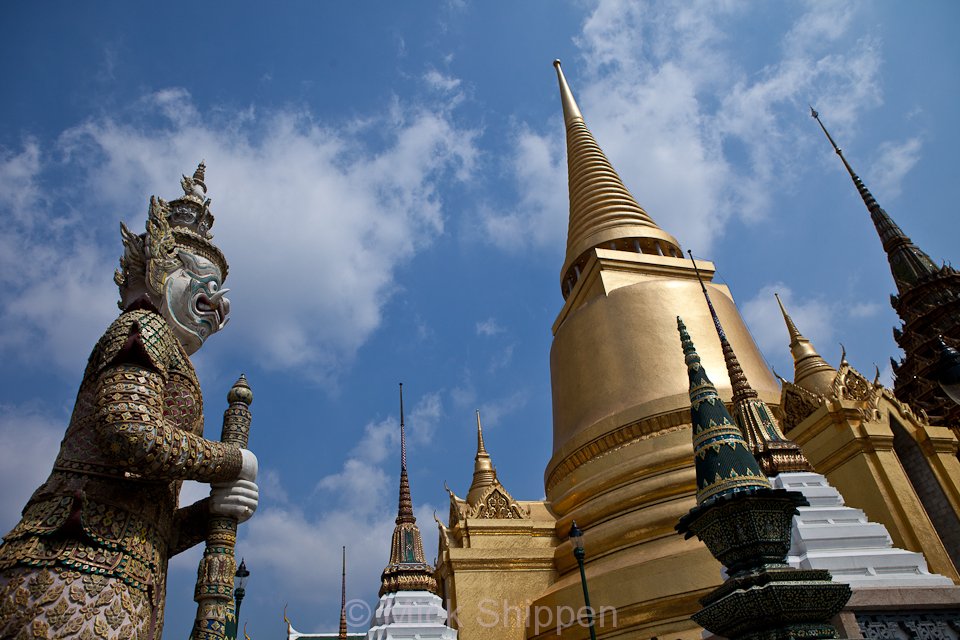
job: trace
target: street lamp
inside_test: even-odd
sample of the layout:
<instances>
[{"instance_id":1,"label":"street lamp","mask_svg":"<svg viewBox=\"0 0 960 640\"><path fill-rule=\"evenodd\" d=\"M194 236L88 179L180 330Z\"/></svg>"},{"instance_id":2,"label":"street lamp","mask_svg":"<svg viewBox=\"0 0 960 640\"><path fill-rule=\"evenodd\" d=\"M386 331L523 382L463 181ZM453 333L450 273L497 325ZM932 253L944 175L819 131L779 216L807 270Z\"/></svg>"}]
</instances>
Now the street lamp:
<instances>
[{"instance_id":1,"label":"street lamp","mask_svg":"<svg viewBox=\"0 0 960 640\"><path fill-rule=\"evenodd\" d=\"M574 520L570 530L569 537L574 547L574 555L577 560L579 567L584 598L590 635L591 640L596 640L596 634L594 624L593 610L590 603L587 584L584 567L584 562L585 554L583 542L583 533L577 526Z\"/></svg>"},{"instance_id":2,"label":"street lamp","mask_svg":"<svg viewBox=\"0 0 960 640\"><path fill-rule=\"evenodd\" d=\"M250 574L245 565L243 558L235 573L235 587L234 594L236 605L235 615L237 623L239 625L241 604L245 594L245 587Z\"/></svg>"},{"instance_id":3,"label":"street lamp","mask_svg":"<svg viewBox=\"0 0 960 640\"><path fill-rule=\"evenodd\" d=\"M942 389L951 400L960 405L960 352L946 344L942 337L938 335L939 351L939 361L935 370L936 379Z\"/></svg>"}]
</instances>

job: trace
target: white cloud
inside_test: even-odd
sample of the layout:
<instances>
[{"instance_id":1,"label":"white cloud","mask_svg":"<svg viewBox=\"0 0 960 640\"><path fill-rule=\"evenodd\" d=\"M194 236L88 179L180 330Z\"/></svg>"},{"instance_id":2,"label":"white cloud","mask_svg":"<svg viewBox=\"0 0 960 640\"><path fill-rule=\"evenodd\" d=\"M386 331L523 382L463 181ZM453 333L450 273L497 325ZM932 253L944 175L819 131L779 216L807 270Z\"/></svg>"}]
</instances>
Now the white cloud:
<instances>
[{"instance_id":1,"label":"white cloud","mask_svg":"<svg viewBox=\"0 0 960 640\"><path fill-rule=\"evenodd\" d=\"M316 602L336 602L339 588L339 549L347 546L348 598L371 599L371 585L379 584L379 574L388 561L390 541L396 515L399 466L399 425L396 416L367 424L359 441L339 471L321 478L312 497L304 502L290 503L277 472L269 472L261 485L262 504L256 515L242 528L239 544L248 558L256 558L258 572L263 571L277 584L284 584L283 593L269 597L289 599L289 616L299 630L312 630L335 619L337 610L317 610ZM411 441L428 441L443 411L438 392L424 395L411 410L407 421ZM433 562L436 556L437 536L432 516L435 506L421 503L414 508L423 539L426 561ZM359 620L355 609L351 625L358 628L369 625L369 620Z\"/></svg>"},{"instance_id":2,"label":"white cloud","mask_svg":"<svg viewBox=\"0 0 960 640\"><path fill-rule=\"evenodd\" d=\"M40 170L40 150L38 142L31 139L24 140L22 151L14 153L0 147L0 206L11 214L17 222L32 227L36 207L42 203L42 195L36 180Z\"/></svg>"},{"instance_id":3,"label":"white cloud","mask_svg":"<svg viewBox=\"0 0 960 640\"><path fill-rule=\"evenodd\" d=\"M497 322L495 318L491 317L486 320L477 322L476 325L476 331L477 335L488 336L492 336L503 332L504 330Z\"/></svg>"},{"instance_id":4,"label":"white cloud","mask_svg":"<svg viewBox=\"0 0 960 640\"><path fill-rule=\"evenodd\" d=\"M392 471L388 473L384 468L399 471L400 441L399 420L392 416L377 422L370 422L364 427L363 434L338 472L322 477L316 485L317 491L335 496L338 504L345 508L349 507L355 515L370 515L381 508L396 481L396 474ZM432 441L438 419L444 414L439 392L424 394L405 418L409 444L422 444Z\"/></svg>"},{"instance_id":5,"label":"white cloud","mask_svg":"<svg viewBox=\"0 0 960 640\"><path fill-rule=\"evenodd\" d=\"M324 127L303 111L215 110L201 114L185 90L169 89L146 96L123 116L94 119L65 131L57 145L67 164L87 179L75 188L76 218L65 222L60 235L36 237L25 222L0 244L0 265L25 265L42 256L56 288L35 287L9 280L16 271L4 269L9 288L0 308L0 349L18 344L49 345L60 365L74 370L115 311L116 292L111 282L113 254L120 255L119 237L106 250L91 239L103 229L116 229L119 211L132 229L143 228L148 195L176 198L180 173L189 173L202 157L208 163L207 180L217 220L214 232L229 261L234 314L229 331L250 350L250 357L269 368L295 368L319 380L332 380L381 322L382 307L389 299L395 269L444 232L444 213L439 183L448 179L463 180L471 174L474 156L474 133L455 126L445 110L434 111L394 100L390 110L340 128ZM21 153L0 156L0 206L27 219L45 215L38 181L44 162L35 143L27 143Z\"/></svg>"},{"instance_id":6,"label":"white cloud","mask_svg":"<svg viewBox=\"0 0 960 640\"><path fill-rule=\"evenodd\" d=\"M0 237L0 285L5 290L0 302L0 350L13 353L29 362L53 363L65 369L75 370L81 368L98 334L115 314L117 295L111 281L113 258L108 258L90 240L89 229L76 228L77 215L70 205L52 208L52 196L44 192L42 185L44 153L37 141L27 139L17 154L0 148L0 212L6 220L4 232ZM43 265L44 276L42 280L24 275L36 270L37 265Z\"/></svg>"},{"instance_id":7,"label":"white cloud","mask_svg":"<svg viewBox=\"0 0 960 640\"><path fill-rule=\"evenodd\" d=\"M883 201L895 198L901 194L903 180L919 161L922 143L919 137L913 137L901 142L895 142L889 141L882 143L875 153L876 158L871 169L869 182L871 190Z\"/></svg>"},{"instance_id":8,"label":"white cloud","mask_svg":"<svg viewBox=\"0 0 960 640\"><path fill-rule=\"evenodd\" d=\"M446 92L450 92L455 90L460 87L461 83L460 79L444 74L435 69L431 69L424 74L424 80L431 88Z\"/></svg>"},{"instance_id":9,"label":"white cloud","mask_svg":"<svg viewBox=\"0 0 960 640\"><path fill-rule=\"evenodd\" d=\"M424 395L415 406L407 421L414 442L425 443L430 441L433 437L438 420L443 416L443 407L440 392L432 392Z\"/></svg>"},{"instance_id":10,"label":"white cloud","mask_svg":"<svg viewBox=\"0 0 960 640\"><path fill-rule=\"evenodd\" d=\"M66 423L27 407L0 405L0 486L4 487L0 495L0 530L4 533L10 530L19 519L21 511L32 493L46 480L58 451L58 445L66 428Z\"/></svg>"},{"instance_id":11,"label":"white cloud","mask_svg":"<svg viewBox=\"0 0 960 640\"><path fill-rule=\"evenodd\" d=\"M880 312L882 307L879 303L871 302L854 302L846 310L847 315L851 318L867 318L876 316Z\"/></svg>"},{"instance_id":12,"label":"white cloud","mask_svg":"<svg viewBox=\"0 0 960 640\"><path fill-rule=\"evenodd\" d=\"M781 352L790 344L790 338L776 299L773 294L779 294L785 308L801 333L818 348L825 348L829 345L833 345L833 321L837 308L824 300L814 298L803 300L797 297L789 287L781 282L763 286L755 296L740 306L743 317L761 350L768 353ZM792 371L777 371L782 375L790 374Z\"/></svg>"},{"instance_id":13,"label":"white cloud","mask_svg":"<svg viewBox=\"0 0 960 640\"><path fill-rule=\"evenodd\" d=\"M828 362L835 366L840 362L840 337L846 335L865 319L876 316L882 312L882 305L875 303L844 299L825 299L821 297L802 298L783 282L777 282L762 287L755 295L740 306L743 317L762 352L772 361L781 363L776 372L788 378L792 378L792 359L789 354L789 337L783 317L774 295L779 294L786 310L799 330ZM788 370L784 363L791 363Z\"/></svg>"},{"instance_id":14,"label":"white cloud","mask_svg":"<svg viewBox=\"0 0 960 640\"><path fill-rule=\"evenodd\" d=\"M508 367L512 362L515 348L515 344L510 344L501 349L493 353L490 359L488 367L488 372L493 373L501 369Z\"/></svg>"},{"instance_id":15,"label":"white cloud","mask_svg":"<svg viewBox=\"0 0 960 640\"><path fill-rule=\"evenodd\" d=\"M507 396L498 398L485 402L481 403L480 408L482 420L484 425L497 426L505 417L518 410L524 407L528 401L529 395L526 390L518 390Z\"/></svg>"},{"instance_id":16,"label":"white cloud","mask_svg":"<svg viewBox=\"0 0 960 640\"><path fill-rule=\"evenodd\" d=\"M335 603L339 603L340 548L346 546L348 599L359 598L369 601L377 594L372 585L378 585L381 572L389 560L389 548L396 511L396 504L381 504L377 513L358 514L350 510L337 509L308 513L299 506L270 507L258 513L242 528L239 544L248 558L256 558L258 575L267 574L267 579L284 586L283 592L269 597L282 599L279 604L289 601L288 614L297 629L304 631L320 630L318 624L335 622L338 611ZM426 503L415 510L424 545L425 558L429 563L435 560L437 535L432 515L435 507ZM351 619L351 628L367 628L370 620ZM317 603L332 603L328 609L318 608ZM352 616L360 618L354 610Z\"/></svg>"},{"instance_id":17,"label":"white cloud","mask_svg":"<svg viewBox=\"0 0 960 640\"><path fill-rule=\"evenodd\" d=\"M839 127L849 126L861 110L879 102L878 74L880 57L873 39L852 35L856 10L843 3L809 3L780 37L780 59L758 68L755 55L729 36L734 22L751 15L741 3L636 3L612 0L597 2L577 41L583 58L580 67L569 65L567 76L591 130L634 196L662 228L677 235L680 242L706 254L733 216L751 222L767 215L796 158L796 151L816 142L804 113L808 99L820 104ZM523 129L512 162L522 200L514 211L482 211L487 238L499 247L510 248L529 245L552 246L562 243L566 228L566 188L556 182L565 178L562 130L553 117L546 137Z\"/></svg>"},{"instance_id":18,"label":"white cloud","mask_svg":"<svg viewBox=\"0 0 960 640\"><path fill-rule=\"evenodd\" d=\"M463 383L451 389L450 394L451 399L455 406L461 409L476 406L477 392L472 380L469 370L465 375L465 379Z\"/></svg>"},{"instance_id":19,"label":"white cloud","mask_svg":"<svg viewBox=\"0 0 960 640\"><path fill-rule=\"evenodd\" d=\"M481 207L480 218L483 233L495 245L508 250L519 250L532 242L539 246L562 247L565 241L568 204L563 140L561 133L544 136L535 133L526 128L521 128L516 135L515 152L510 161L512 171L517 179L519 201L513 211L502 211Z\"/></svg>"}]
</instances>

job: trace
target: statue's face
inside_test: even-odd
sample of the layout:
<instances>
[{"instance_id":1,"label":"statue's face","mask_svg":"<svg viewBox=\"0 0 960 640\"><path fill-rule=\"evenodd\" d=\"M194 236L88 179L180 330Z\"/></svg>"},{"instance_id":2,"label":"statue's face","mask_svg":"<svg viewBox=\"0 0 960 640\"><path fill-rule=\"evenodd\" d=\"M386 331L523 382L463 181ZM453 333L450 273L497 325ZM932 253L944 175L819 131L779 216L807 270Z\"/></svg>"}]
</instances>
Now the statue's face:
<instances>
[{"instance_id":1,"label":"statue's face","mask_svg":"<svg viewBox=\"0 0 960 640\"><path fill-rule=\"evenodd\" d=\"M222 328L226 322L229 311L229 300L223 295L229 290L221 288L221 272L215 264L203 257L180 251L179 256L183 265L168 275L165 282L161 312L188 354L196 352L208 337Z\"/></svg>"}]
</instances>

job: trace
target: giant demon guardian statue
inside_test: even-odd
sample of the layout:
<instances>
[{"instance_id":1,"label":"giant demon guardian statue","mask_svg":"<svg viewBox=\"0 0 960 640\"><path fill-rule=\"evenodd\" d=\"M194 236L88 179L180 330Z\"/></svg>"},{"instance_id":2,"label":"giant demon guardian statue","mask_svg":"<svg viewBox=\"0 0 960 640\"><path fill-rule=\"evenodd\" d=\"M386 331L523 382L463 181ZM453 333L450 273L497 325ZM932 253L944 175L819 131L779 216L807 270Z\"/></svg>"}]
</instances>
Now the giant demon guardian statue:
<instances>
[{"instance_id":1,"label":"giant demon guardian statue","mask_svg":"<svg viewBox=\"0 0 960 640\"><path fill-rule=\"evenodd\" d=\"M122 312L104 333L90 354L71 419L49 478L31 496L16 527L5 536L0 551L0 638L132 638L155 640L161 637L168 558L203 541L210 516L229 516L245 522L257 507L256 456L238 446L204 439L201 390L189 356L226 323L230 305L221 286L229 268L222 253L211 241L212 220L201 163L192 178L183 176L183 196L169 203L152 197L145 234L137 235L121 224L125 252L115 277L120 290ZM181 481L189 479L213 484L210 498L178 509Z\"/></svg>"}]
</instances>

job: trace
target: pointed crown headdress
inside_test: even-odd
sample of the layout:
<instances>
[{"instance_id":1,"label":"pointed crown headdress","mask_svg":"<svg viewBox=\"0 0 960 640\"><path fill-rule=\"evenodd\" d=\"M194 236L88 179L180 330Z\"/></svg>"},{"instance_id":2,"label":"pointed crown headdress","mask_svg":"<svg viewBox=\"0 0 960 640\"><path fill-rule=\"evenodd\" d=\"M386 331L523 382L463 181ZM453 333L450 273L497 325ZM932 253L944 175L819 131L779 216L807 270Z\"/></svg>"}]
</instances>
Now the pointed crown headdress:
<instances>
[{"instance_id":1,"label":"pointed crown headdress","mask_svg":"<svg viewBox=\"0 0 960 640\"><path fill-rule=\"evenodd\" d=\"M213 235L210 231L215 219L210 209L211 199L206 196L207 188L204 181L205 164L201 161L192 177L182 175L181 186L185 194L169 203L157 197L151 197L145 234L135 234L121 221L121 233L125 251L114 277L115 282L122 290L141 278L145 278L145 284L149 292L160 296L167 273L181 265L179 255L181 251L206 258L219 267L223 281L227 278L228 265L222 252L212 242Z\"/></svg>"}]
</instances>

